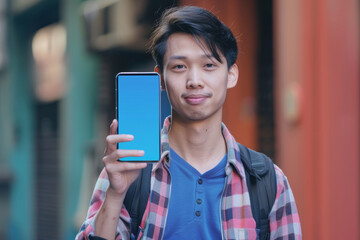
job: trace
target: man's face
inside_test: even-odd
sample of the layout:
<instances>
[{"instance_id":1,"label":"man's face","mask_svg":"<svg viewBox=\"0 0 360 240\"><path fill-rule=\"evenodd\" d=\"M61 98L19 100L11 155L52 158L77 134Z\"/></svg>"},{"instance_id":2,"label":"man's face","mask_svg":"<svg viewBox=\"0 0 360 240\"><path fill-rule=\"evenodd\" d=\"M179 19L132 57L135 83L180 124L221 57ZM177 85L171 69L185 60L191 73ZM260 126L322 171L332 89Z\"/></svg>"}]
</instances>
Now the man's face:
<instances>
[{"instance_id":1,"label":"man's face","mask_svg":"<svg viewBox=\"0 0 360 240\"><path fill-rule=\"evenodd\" d=\"M234 65L228 69L225 57L220 53L222 63L216 60L208 49L204 49L194 37L188 34L182 33L174 33L168 38L166 50L163 61L164 65L163 72L163 77L170 102L172 106L172 111L173 117L179 117L186 121L196 121L203 120L216 115L221 117L222 111L222 106L225 100L227 88L230 88L236 85L238 74L237 66Z\"/></svg>"}]
</instances>

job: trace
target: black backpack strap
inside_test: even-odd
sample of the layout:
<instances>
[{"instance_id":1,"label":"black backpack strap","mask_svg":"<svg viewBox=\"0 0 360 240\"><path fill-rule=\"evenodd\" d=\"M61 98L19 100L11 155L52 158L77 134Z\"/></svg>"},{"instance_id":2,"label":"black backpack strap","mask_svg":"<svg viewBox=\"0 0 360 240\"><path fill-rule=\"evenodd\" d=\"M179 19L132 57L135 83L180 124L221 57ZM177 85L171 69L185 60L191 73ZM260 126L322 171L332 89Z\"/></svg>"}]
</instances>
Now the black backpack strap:
<instances>
[{"instance_id":1,"label":"black backpack strap","mask_svg":"<svg viewBox=\"0 0 360 240\"><path fill-rule=\"evenodd\" d=\"M128 190L124 200L124 204L131 217L131 234L134 234L134 236L138 236L138 230L147 204L150 191L151 174L152 168L152 164L148 164L146 168L142 169L137 179L130 186Z\"/></svg>"},{"instance_id":2,"label":"black backpack strap","mask_svg":"<svg viewBox=\"0 0 360 240\"><path fill-rule=\"evenodd\" d=\"M252 213L254 218L256 222L256 228L260 230L259 237L260 240L270 239L270 229L268 217L274 203L276 196L276 177L274 165L270 158L263 154L250 149L240 144L238 144L240 151L241 160L244 164L247 183L248 188L250 197Z\"/></svg>"}]
</instances>

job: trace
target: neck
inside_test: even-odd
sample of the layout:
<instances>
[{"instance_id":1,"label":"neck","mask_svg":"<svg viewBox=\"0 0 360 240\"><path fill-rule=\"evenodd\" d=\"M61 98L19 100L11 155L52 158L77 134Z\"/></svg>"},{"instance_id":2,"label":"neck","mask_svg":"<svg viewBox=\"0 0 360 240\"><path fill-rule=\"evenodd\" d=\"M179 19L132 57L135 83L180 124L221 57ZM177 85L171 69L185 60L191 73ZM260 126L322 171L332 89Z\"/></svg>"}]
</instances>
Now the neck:
<instances>
[{"instance_id":1,"label":"neck","mask_svg":"<svg viewBox=\"0 0 360 240\"><path fill-rule=\"evenodd\" d=\"M221 129L221 116L208 119L201 121L183 121L173 113L171 127L169 133L169 142L171 147L184 159L201 173L203 173L211 169L219 163L226 153L226 144Z\"/></svg>"}]
</instances>

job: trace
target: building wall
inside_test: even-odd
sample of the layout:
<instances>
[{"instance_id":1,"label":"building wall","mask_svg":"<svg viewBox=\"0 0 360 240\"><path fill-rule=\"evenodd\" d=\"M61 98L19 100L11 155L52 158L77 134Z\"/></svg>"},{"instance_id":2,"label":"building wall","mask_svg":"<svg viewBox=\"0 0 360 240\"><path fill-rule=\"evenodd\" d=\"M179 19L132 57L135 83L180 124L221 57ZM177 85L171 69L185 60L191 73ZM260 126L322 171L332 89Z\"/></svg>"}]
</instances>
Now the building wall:
<instances>
[{"instance_id":1,"label":"building wall","mask_svg":"<svg viewBox=\"0 0 360 240\"><path fill-rule=\"evenodd\" d=\"M1 94L0 111L1 116L0 127L1 134L0 161L2 173L6 170L1 176L11 176L10 187L6 204L9 210L7 216L2 215L1 222L5 221L3 233L8 239L37 239L36 190L36 133L36 109L37 101L35 97L34 88L35 77L34 72L34 62L32 54L32 40L37 30L53 23L59 23L65 26L67 33L66 79L68 86L68 90L65 96L59 100L60 144L60 151L59 155L61 166L58 170L60 174L60 188L61 204L57 221L59 224L57 234L53 232L52 239L73 239L76 231L74 227L74 216L79 193L82 165L86 155L88 144L94 140L94 125L96 102L97 64L96 57L86 49L84 29L81 14L81 1L59 1L55 0L47 1L40 0L34 1L8 1L7 22L7 35L6 50L8 58L6 66L1 70L0 79ZM4 202L2 194L0 200Z\"/></svg>"},{"instance_id":2,"label":"building wall","mask_svg":"<svg viewBox=\"0 0 360 240\"><path fill-rule=\"evenodd\" d=\"M345 1L275 1L274 22L275 26L275 43L277 108L277 134L278 142L277 149L279 164L288 176L296 198L303 229L304 239L359 239L360 214L359 209L360 202L359 195L359 163L360 159L359 104L360 89L359 82L359 2L355 0Z\"/></svg>"},{"instance_id":3,"label":"building wall","mask_svg":"<svg viewBox=\"0 0 360 240\"><path fill-rule=\"evenodd\" d=\"M33 163L34 159L33 130L32 91L29 63L30 45L30 41L31 35L28 30L26 24L22 25L15 21L15 16L9 21L9 37L8 48L9 63L5 71L9 85L9 101L7 102L9 111L7 117L9 121L4 127L8 129L10 135L8 149L9 153L6 160L10 165L10 170L13 177L10 194L10 215L8 225L8 235L10 239L32 238L34 234L34 223L33 225L34 213L33 209L34 203L34 178Z\"/></svg>"},{"instance_id":4,"label":"building wall","mask_svg":"<svg viewBox=\"0 0 360 240\"><path fill-rule=\"evenodd\" d=\"M66 67L67 71L68 90L67 94L62 103L61 112L61 129L62 135L61 140L62 178L62 201L63 205L62 220L62 239L72 239L78 230L74 228L74 216L76 211L80 190L83 164L88 154L89 146L94 142L95 134L95 126L97 103L96 93L98 86L98 63L96 55L88 50L86 46L86 36L81 14L82 10L81 4L83 0L68 0L63 2L61 9L61 18L67 31L67 63Z\"/></svg>"}]
</instances>

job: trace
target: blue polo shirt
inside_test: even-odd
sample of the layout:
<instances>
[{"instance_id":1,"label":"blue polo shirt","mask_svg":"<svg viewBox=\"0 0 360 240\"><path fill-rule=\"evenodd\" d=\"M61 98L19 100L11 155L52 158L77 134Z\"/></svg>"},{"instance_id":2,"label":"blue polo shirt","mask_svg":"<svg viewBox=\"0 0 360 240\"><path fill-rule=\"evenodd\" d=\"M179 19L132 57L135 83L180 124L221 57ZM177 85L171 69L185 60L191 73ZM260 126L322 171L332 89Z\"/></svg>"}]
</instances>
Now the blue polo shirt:
<instances>
[{"instance_id":1,"label":"blue polo shirt","mask_svg":"<svg viewBox=\"0 0 360 240\"><path fill-rule=\"evenodd\" d=\"M170 167L171 181L171 194L170 198L167 218L164 233L164 239L221 239L220 199L225 183L225 170L227 155L221 160L217 166L201 175L194 167L193 167L183 159L174 151L170 148L170 153L171 163Z\"/></svg>"}]
</instances>

